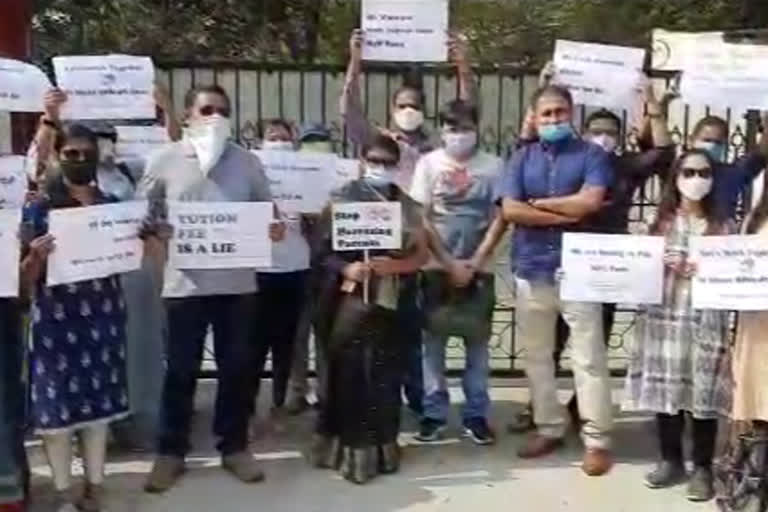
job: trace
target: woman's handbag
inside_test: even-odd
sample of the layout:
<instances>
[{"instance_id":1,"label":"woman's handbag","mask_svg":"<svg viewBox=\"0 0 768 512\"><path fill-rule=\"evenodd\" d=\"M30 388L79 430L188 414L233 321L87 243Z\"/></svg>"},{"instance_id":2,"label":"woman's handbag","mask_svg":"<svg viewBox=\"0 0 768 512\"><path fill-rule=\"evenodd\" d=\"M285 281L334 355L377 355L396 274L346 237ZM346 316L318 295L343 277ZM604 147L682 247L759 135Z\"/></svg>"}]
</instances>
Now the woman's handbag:
<instances>
[{"instance_id":1,"label":"woman's handbag","mask_svg":"<svg viewBox=\"0 0 768 512\"><path fill-rule=\"evenodd\" d=\"M489 338L491 333L491 323L495 302L494 275L477 273L467 287L458 288L453 285L447 272L440 270L428 270L423 273L424 306L427 330L435 335L448 337L453 336L462 337L466 339Z\"/></svg>"}]
</instances>

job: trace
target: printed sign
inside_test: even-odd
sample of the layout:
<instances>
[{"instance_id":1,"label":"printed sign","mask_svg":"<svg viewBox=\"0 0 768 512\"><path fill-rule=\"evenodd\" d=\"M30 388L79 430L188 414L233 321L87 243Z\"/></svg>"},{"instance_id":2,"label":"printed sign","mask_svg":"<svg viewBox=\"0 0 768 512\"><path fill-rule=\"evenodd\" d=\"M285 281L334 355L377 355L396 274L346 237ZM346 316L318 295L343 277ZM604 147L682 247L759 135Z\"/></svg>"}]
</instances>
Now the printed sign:
<instances>
[{"instance_id":1,"label":"printed sign","mask_svg":"<svg viewBox=\"0 0 768 512\"><path fill-rule=\"evenodd\" d=\"M342 251L361 250L387 250L400 249L402 242L402 231L401 204L397 202L355 202L353 203L333 203L332 208L332 215L333 229L332 238L334 250Z\"/></svg>"},{"instance_id":2,"label":"printed sign","mask_svg":"<svg viewBox=\"0 0 768 512\"><path fill-rule=\"evenodd\" d=\"M132 160L146 160L151 153L169 143L170 141L166 128L161 126L115 126L118 137L116 148L116 153L117 159L121 161Z\"/></svg>"},{"instance_id":3,"label":"printed sign","mask_svg":"<svg viewBox=\"0 0 768 512\"><path fill-rule=\"evenodd\" d=\"M141 267L143 252L143 243L138 237L140 226L147 213L147 201L126 202L77 208L53 209L49 215L49 233L55 237L55 249L48 258L47 267L47 285L51 286L105 277L135 270Z\"/></svg>"},{"instance_id":4,"label":"printed sign","mask_svg":"<svg viewBox=\"0 0 768 512\"><path fill-rule=\"evenodd\" d=\"M156 117L155 104L153 97L154 68L151 58L122 55L105 55L103 56L68 56L56 57L52 59L58 85L67 95L67 101L62 105L61 116L66 119L152 119Z\"/></svg>"},{"instance_id":5,"label":"printed sign","mask_svg":"<svg viewBox=\"0 0 768 512\"><path fill-rule=\"evenodd\" d=\"M563 276L560 285L560 299L567 301L638 304L661 304L662 298L664 269L663 265L664 245L663 237L625 235L608 235L573 233L565 233L563 237L562 250L562 266Z\"/></svg>"},{"instance_id":6,"label":"printed sign","mask_svg":"<svg viewBox=\"0 0 768 512\"><path fill-rule=\"evenodd\" d=\"M331 154L308 152L265 150L255 152L263 164L270 183L270 189L272 196L282 211L308 213L318 213L325 207L334 184L336 169L336 156Z\"/></svg>"},{"instance_id":7,"label":"printed sign","mask_svg":"<svg viewBox=\"0 0 768 512\"><path fill-rule=\"evenodd\" d=\"M692 237L690 241L690 258L696 265L696 273L692 282L692 302L695 309L703 309L759 311L768 310L768 240L761 236L753 235L744 236L718 236Z\"/></svg>"},{"instance_id":8,"label":"printed sign","mask_svg":"<svg viewBox=\"0 0 768 512\"><path fill-rule=\"evenodd\" d=\"M425 62L442 62L447 61L448 0L363 0L362 6L361 25L364 32L363 58L367 60Z\"/></svg>"},{"instance_id":9,"label":"printed sign","mask_svg":"<svg viewBox=\"0 0 768 512\"><path fill-rule=\"evenodd\" d=\"M169 246L169 264L174 268L182 270L253 268L265 268L271 266L272 245L269 236L269 226L273 218L273 204L266 202L191 202L169 201L169 220L175 230Z\"/></svg>"},{"instance_id":10,"label":"printed sign","mask_svg":"<svg viewBox=\"0 0 768 512\"><path fill-rule=\"evenodd\" d=\"M28 63L10 59L0 58L0 111L25 112L42 112L44 96L51 87L50 82L42 70Z\"/></svg>"},{"instance_id":11,"label":"printed sign","mask_svg":"<svg viewBox=\"0 0 768 512\"><path fill-rule=\"evenodd\" d=\"M24 205L26 196L27 188L26 157L17 155L9 155L5 156L0 156L0 209L5 208L20 208Z\"/></svg>"},{"instance_id":12,"label":"printed sign","mask_svg":"<svg viewBox=\"0 0 768 512\"><path fill-rule=\"evenodd\" d=\"M0 274L0 297L17 297L19 289L19 272L20 250L19 231L20 227L21 211L18 209L0 209L0 264L3 270Z\"/></svg>"}]
</instances>

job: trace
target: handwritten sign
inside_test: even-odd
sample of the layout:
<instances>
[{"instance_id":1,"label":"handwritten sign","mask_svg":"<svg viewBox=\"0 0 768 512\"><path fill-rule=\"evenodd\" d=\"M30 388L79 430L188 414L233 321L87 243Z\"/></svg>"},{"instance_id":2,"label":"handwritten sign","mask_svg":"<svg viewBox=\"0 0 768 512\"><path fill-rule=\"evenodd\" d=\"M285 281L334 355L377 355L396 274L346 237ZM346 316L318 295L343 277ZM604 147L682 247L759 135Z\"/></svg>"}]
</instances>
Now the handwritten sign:
<instances>
[{"instance_id":1,"label":"handwritten sign","mask_svg":"<svg viewBox=\"0 0 768 512\"><path fill-rule=\"evenodd\" d=\"M0 58L0 111L25 112L43 112L43 97L51 87L50 82L42 70L28 63L10 59Z\"/></svg>"},{"instance_id":2,"label":"handwritten sign","mask_svg":"<svg viewBox=\"0 0 768 512\"><path fill-rule=\"evenodd\" d=\"M0 156L0 208L20 208L24 205L27 189L26 157L17 155L9 155L5 156Z\"/></svg>"},{"instance_id":3,"label":"handwritten sign","mask_svg":"<svg viewBox=\"0 0 768 512\"><path fill-rule=\"evenodd\" d=\"M122 55L106 55L102 56L68 56L56 57L52 59L58 85L68 96L67 102L62 105L61 116L66 119L150 119L156 116L153 94L154 68L151 58Z\"/></svg>"},{"instance_id":4,"label":"handwritten sign","mask_svg":"<svg viewBox=\"0 0 768 512\"><path fill-rule=\"evenodd\" d=\"M51 286L105 277L135 270L141 267L143 252L143 243L138 236L141 223L147 213L147 201L126 202L77 208L54 209L49 213L49 233L55 237L56 248L48 258L47 269L47 285Z\"/></svg>"},{"instance_id":5,"label":"handwritten sign","mask_svg":"<svg viewBox=\"0 0 768 512\"><path fill-rule=\"evenodd\" d=\"M425 62L443 62L447 60L448 0L363 0L361 15L361 26L364 32L363 58L367 60Z\"/></svg>"},{"instance_id":6,"label":"handwritten sign","mask_svg":"<svg viewBox=\"0 0 768 512\"><path fill-rule=\"evenodd\" d=\"M573 233L567 233L563 235L562 252L562 264L563 276L560 286L560 299L568 301L639 304L660 304L662 300L664 239L660 237L623 235L608 235Z\"/></svg>"},{"instance_id":7,"label":"handwritten sign","mask_svg":"<svg viewBox=\"0 0 768 512\"><path fill-rule=\"evenodd\" d=\"M768 310L768 240L761 236L753 235L743 236L720 236L692 237L690 241L691 260L696 264L697 270L692 282L692 297L693 307L697 309L740 310Z\"/></svg>"},{"instance_id":8,"label":"handwritten sign","mask_svg":"<svg viewBox=\"0 0 768 512\"><path fill-rule=\"evenodd\" d=\"M115 126L118 137L116 147L116 155L118 159L122 161L131 160L146 160L151 153L169 143L170 141L166 128L161 126Z\"/></svg>"},{"instance_id":9,"label":"handwritten sign","mask_svg":"<svg viewBox=\"0 0 768 512\"><path fill-rule=\"evenodd\" d=\"M636 48L608 45L557 40L553 59L556 70L554 82L567 87L571 91L575 103L587 105L631 109L639 99L639 87L643 78L642 72L645 50Z\"/></svg>"},{"instance_id":10,"label":"handwritten sign","mask_svg":"<svg viewBox=\"0 0 768 512\"><path fill-rule=\"evenodd\" d=\"M252 268L263 268L271 266L272 247L269 237L269 226L273 217L273 203L241 202L192 202L170 201L169 206L169 220L175 230L169 246L169 263L174 268L184 270Z\"/></svg>"},{"instance_id":11,"label":"handwritten sign","mask_svg":"<svg viewBox=\"0 0 768 512\"><path fill-rule=\"evenodd\" d=\"M321 211L328 201L329 196L334 184L336 169L336 156L332 154L306 152L265 150L255 152L264 166L266 174L270 182L270 191L281 210L292 212L311 213L317 213Z\"/></svg>"},{"instance_id":12,"label":"handwritten sign","mask_svg":"<svg viewBox=\"0 0 768 512\"><path fill-rule=\"evenodd\" d=\"M402 219L401 204L397 202L355 202L353 203L333 203L332 208L332 215L333 229L332 238L334 250L342 251L359 250L385 250L400 249L402 242Z\"/></svg>"},{"instance_id":13,"label":"handwritten sign","mask_svg":"<svg viewBox=\"0 0 768 512\"><path fill-rule=\"evenodd\" d=\"M0 274L0 297L17 297L19 289L19 272L20 250L19 231L20 225L21 213L19 209L0 209L0 264L3 270Z\"/></svg>"}]
</instances>

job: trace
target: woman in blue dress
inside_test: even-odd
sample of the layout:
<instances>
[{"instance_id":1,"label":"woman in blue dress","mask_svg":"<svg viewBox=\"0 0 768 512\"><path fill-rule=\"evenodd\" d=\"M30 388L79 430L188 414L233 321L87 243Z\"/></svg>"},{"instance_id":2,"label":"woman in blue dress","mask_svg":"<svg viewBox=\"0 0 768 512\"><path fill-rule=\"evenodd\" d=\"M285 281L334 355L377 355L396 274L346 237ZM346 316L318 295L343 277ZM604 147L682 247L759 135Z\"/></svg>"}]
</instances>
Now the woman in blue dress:
<instances>
[{"instance_id":1,"label":"woman in blue dress","mask_svg":"<svg viewBox=\"0 0 768 512\"><path fill-rule=\"evenodd\" d=\"M59 512L75 512L75 504L87 512L100 511L108 424L129 414L125 364L125 305L118 276L54 286L45 286L46 259L54 249L54 239L47 231L48 212L52 209L85 207L112 201L98 190L94 183L98 160L98 148L95 135L84 126L73 124L58 132L55 147L61 172L47 184L45 194L24 210L24 225L29 235L22 261L22 278L31 295L32 343L29 359L31 395L31 422L37 434L42 436L57 493ZM79 436L87 479L84 495L76 500L71 490L72 436L76 432Z\"/></svg>"}]
</instances>

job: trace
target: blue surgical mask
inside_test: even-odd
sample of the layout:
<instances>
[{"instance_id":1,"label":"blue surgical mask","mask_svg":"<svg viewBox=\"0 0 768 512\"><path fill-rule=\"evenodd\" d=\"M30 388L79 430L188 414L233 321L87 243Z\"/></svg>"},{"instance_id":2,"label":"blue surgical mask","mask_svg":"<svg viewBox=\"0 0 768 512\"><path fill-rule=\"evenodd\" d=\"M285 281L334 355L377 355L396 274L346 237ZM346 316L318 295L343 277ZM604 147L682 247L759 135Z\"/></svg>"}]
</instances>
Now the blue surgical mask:
<instances>
[{"instance_id":1,"label":"blue surgical mask","mask_svg":"<svg viewBox=\"0 0 768 512\"><path fill-rule=\"evenodd\" d=\"M723 162L725 159L726 148L724 144L714 141L696 141L694 144L694 148L704 150L709 154L711 158L717 162Z\"/></svg>"},{"instance_id":2,"label":"blue surgical mask","mask_svg":"<svg viewBox=\"0 0 768 512\"><path fill-rule=\"evenodd\" d=\"M550 143L554 143L562 141L573 136L573 130L569 122L565 122L545 125L540 125L538 128L538 133L541 140Z\"/></svg>"},{"instance_id":3,"label":"blue surgical mask","mask_svg":"<svg viewBox=\"0 0 768 512\"><path fill-rule=\"evenodd\" d=\"M378 165L372 165L368 164L365 167L363 178L370 184L376 187L384 187L394 183L394 170L386 166Z\"/></svg>"}]
</instances>

